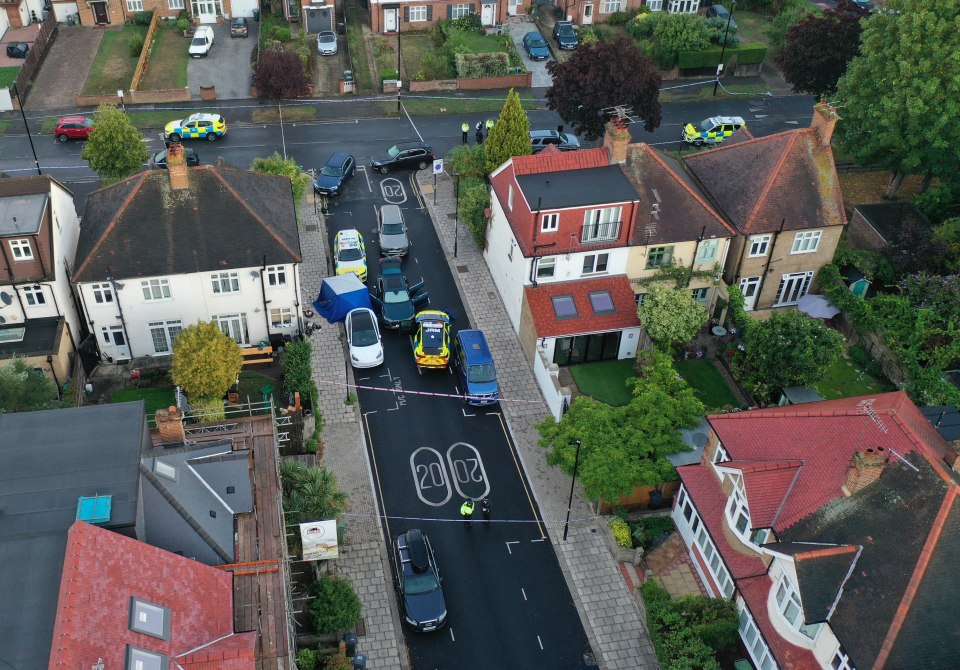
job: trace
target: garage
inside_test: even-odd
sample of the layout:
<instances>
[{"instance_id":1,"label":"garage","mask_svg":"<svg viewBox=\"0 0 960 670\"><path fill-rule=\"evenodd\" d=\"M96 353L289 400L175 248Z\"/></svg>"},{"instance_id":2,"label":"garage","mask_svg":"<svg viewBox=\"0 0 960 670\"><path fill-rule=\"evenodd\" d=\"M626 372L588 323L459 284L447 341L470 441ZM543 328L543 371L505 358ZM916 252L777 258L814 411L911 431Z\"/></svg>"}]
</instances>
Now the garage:
<instances>
[{"instance_id":1,"label":"garage","mask_svg":"<svg viewBox=\"0 0 960 670\"><path fill-rule=\"evenodd\" d=\"M252 18L254 15L254 10L259 8L259 0L231 0L231 17L243 17Z\"/></svg>"},{"instance_id":2,"label":"garage","mask_svg":"<svg viewBox=\"0 0 960 670\"><path fill-rule=\"evenodd\" d=\"M321 6L319 7L305 7L304 12L306 19L307 33L316 33L328 31L334 32L333 19L333 7L327 6Z\"/></svg>"}]
</instances>

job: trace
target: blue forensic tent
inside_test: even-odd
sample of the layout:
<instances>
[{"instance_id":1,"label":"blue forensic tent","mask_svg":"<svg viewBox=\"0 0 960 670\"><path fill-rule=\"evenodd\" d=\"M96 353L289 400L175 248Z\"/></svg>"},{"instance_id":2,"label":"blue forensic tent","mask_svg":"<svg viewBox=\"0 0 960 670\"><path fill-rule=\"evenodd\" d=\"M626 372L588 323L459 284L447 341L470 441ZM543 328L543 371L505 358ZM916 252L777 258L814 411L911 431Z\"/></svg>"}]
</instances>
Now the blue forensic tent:
<instances>
[{"instance_id":1,"label":"blue forensic tent","mask_svg":"<svg viewBox=\"0 0 960 670\"><path fill-rule=\"evenodd\" d=\"M366 286L354 273L348 273L340 276L330 277L323 280L319 294L313 303L316 312L332 323L343 321L350 310L361 307L371 308L370 297Z\"/></svg>"}]
</instances>

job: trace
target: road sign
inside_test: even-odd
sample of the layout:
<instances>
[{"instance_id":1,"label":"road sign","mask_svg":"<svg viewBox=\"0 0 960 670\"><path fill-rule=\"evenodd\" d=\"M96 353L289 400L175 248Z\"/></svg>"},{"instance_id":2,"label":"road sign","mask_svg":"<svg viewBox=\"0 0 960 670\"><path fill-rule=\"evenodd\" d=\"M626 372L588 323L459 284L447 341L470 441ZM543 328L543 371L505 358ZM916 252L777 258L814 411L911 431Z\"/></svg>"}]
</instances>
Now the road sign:
<instances>
[{"instance_id":1,"label":"road sign","mask_svg":"<svg viewBox=\"0 0 960 670\"><path fill-rule=\"evenodd\" d=\"M433 162L433 172L435 175L443 173L443 159L435 159Z\"/></svg>"}]
</instances>

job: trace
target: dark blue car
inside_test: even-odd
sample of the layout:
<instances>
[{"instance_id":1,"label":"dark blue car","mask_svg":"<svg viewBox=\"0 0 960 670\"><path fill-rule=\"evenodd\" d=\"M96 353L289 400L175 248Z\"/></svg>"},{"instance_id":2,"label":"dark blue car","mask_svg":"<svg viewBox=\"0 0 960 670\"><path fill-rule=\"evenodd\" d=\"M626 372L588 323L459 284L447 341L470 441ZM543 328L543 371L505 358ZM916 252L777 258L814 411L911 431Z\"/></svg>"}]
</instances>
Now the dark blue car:
<instances>
[{"instance_id":1,"label":"dark blue car","mask_svg":"<svg viewBox=\"0 0 960 670\"><path fill-rule=\"evenodd\" d=\"M354 174L356 162L352 154L344 152L338 152L331 157L317 175L314 182L314 191L320 194L330 196L337 196L341 191L345 181Z\"/></svg>"},{"instance_id":2,"label":"dark blue car","mask_svg":"<svg viewBox=\"0 0 960 670\"><path fill-rule=\"evenodd\" d=\"M535 61L540 60L547 60L550 55L549 49L545 41L538 31L531 31L526 34L523 39L523 45L530 59Z\"/></svg>"}]
</instances>

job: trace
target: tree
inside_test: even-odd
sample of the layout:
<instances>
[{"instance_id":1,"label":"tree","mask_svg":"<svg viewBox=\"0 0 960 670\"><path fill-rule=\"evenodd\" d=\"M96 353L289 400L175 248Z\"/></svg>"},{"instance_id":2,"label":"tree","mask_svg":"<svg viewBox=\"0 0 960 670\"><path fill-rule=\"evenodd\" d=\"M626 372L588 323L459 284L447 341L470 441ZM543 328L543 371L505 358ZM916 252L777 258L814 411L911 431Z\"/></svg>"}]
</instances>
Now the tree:
<instances>
[{"instance_id":1,"label":"tree","mask_svg":"<svg viewBox=\"0 0 960 670\"><path fill-rule=\"evenodd\" d=\"M960 216L946 220L932 230L935 243L939 244L946 252L943 256L938 259L938 265L945 274L960 274Z\"/></svg>"},{"instance_id":2,"label":"tree","mask_svg":"<svg viewBox=\"0 0 960 670\"><path fill-rule=\"evenodd\" d=\"M109 105L101 105L93 116L94 129L90 135L80 155L99 176L108 181L117 181L133 174L140 170L149 158L149 153L141 135L132 124L124 111Z\"/></svg>"},{"instance_id":3,"label":"tree","mask_svg":"<svg viewBox=\"0 0 960 670\"><path fill-rule=\"evenodd\" d=\"M686 51L701 51L710 47L713 31L702 16L695 14L667 14L660 21L653 32L657 42L655 53L658 63L663 67L671 67L676 64L680 53Z\"/></svg>"},{"instance_id":4,"label":"tree","mask_svg":"<svg viewBox=\"0 0 960 670\"><path fill-rule=\"evenodd\" d=\"M292 51L284 49L282 45L277 45L262 51L256 65L252 79L258 93L278 100L282 98L295 98L308 95L311 87L310 80L298 55Z\"/></svg>"},{"instance_id":5,"label":"tree","mask_svg":"<svg viewBox=\"0 0 960 670\"><path fill-rule=\"evenodd\" d=\"M819 16L811 14L787 30L785 49L776 54L775 59L786 80L796 92L809 94L822 98L833 95L836 90L838 80L846 70L849 62L858 54L862 29L861 20L869 14L853 2L841 0L834 9L827 9Z\"/></svg>"},{"instance_id":6,"label":"tree","mask_svg":"<svg viewBox=\"0 0 960 670\"><path fill-rule=\"evenodd\" d=\"M576 134L583 135L589 140L594 140L603 135L605 119L601 115L602 109L618 105L629 106L644 122L644 128L650 132L660 125L662 111L658 97L661 79L650 61L630 39L622 38L612 43L599 43L593 46L578 48L567 62L548 62L547 68L553 78L553 84L546 92L548 108L560 114L573 128Z\"/></svg>"},{"instance_id":7,"label":"tree","mask_svg":"<svg viewBox=\"0 0 960 670\"><path fill-rule=\"evenodd\" d=\"M790 28L798 23L811 13L817 15L822 11L805 0L788 0L780 11L776 12L773 21L767 31L767 35L772 53L777 54L785 48L786 42L786 36Z\"/></svg>"},{"instance_id":8,"label":"tree","mask_svg":"<svg viewBox=\"0 0 960 670\"><path fill-rule=\"evenodd\" d=\"M22 412L55 408L61 406L55 384L41 371L36 369L24 358L16 357L0 367L0 414Z\"/></svg>"},{"instance_id":9,"label":"tree","mask_svg":"<svg viewBox=\"0 0 960 670\"><path fill-rule=\"evenodd\" d=\"M541 437L540 446L548 449L547 462L571 474L574 464L576 447L569 443L574 439L582 440L578 477L588 497L614 501L638 486L659 484L676 478L674 468L664 456L685 450L678 428L694 426L705 410L690 387L676 375L668 355L654 354L651 362L643 368L642 375L633 382L633 397L626 407L613 407L584 396L578 397L558 423L551 418L537 425Z\"/></svg>"},{"instance_id":10,"label":"tree","mask_svg":"<svg viewBox=\"0 0 960 670\"><path fill-rule=\"evenodd\" d=\"M530 127L529 119L521 104L520 96L511 88L496 124L490 131L485 146L486 174L491 173L511 157L515 156L528 155L532 153L531 141L529 133Z\"/></svg>"},{"instance_id":11,"label":"tree","mask_svg":"<svg viewBox=\"0 0 960 670\"><path fill-rule=\"evenodd\" d=\"M707 312L693 297L690 290L685 288L673 288L661 283L654 283L649 286L648 291L638 311L638 317L653 342L663 351L668 352L673 343L683 343L693 339L708 318Z\"/></svg>"},{"instance_id":12,"label":"tree","mask_svg":"<svg viewBox=\"0 0 960 670\"><path fill-rule=\"evenodd\" d=\"M885 195L893 198L906 174L920 171L936 176L953 176L960 161L960 146L955 137L960 108L960 38L956 18L960 13L960 0L890 0L865 20L860 54L852 60L838 83L836 102L844 117L837 127L837 140L862 165L881 165L894 173Z\"/></svg>"},{"instance_id":13,"label":"tree","mask_svg":"<svg viewBox=\"0 0 960 670\"><path fill-rule=\"evenodd\" d=\"M200 402L213 399L220 399L236 381L242 367L243 358L240 347L234 340L225 334L214 321L196 323L182 330L175 339L173 345L171 376L175 384L181 386L190 399Z\"/></svg>"},{"instance_id":14,"label":"tree","mask_svg":"<svg viewBox=\"0 0 960 670\"><path fill-rule=\"evenodd\" d=\"M297 162L292 158L284 159L277 151L272 156L254 159L251 165L251 170L261 173L287 177L291 182L292 195L295 203L299 203L310 181L309 175L303 171Z\"/></svg>"},{"instance_id":15,"label":"tree","mask_svg":"<svg viewBox=\"0 0 960 670\"><path fill-rule=\"evenodd\" d=\"M843 338L838 332L829 328L820 320L812 318L796 310L774 312L769 319L753 323L743 335L745 351L734 359L734 369L738 377L750 390L755 399L763 403L771 401L776 390L795 385L810 386L820 381L828 369L843 352Z\"/></svg>"}]
</instances>

